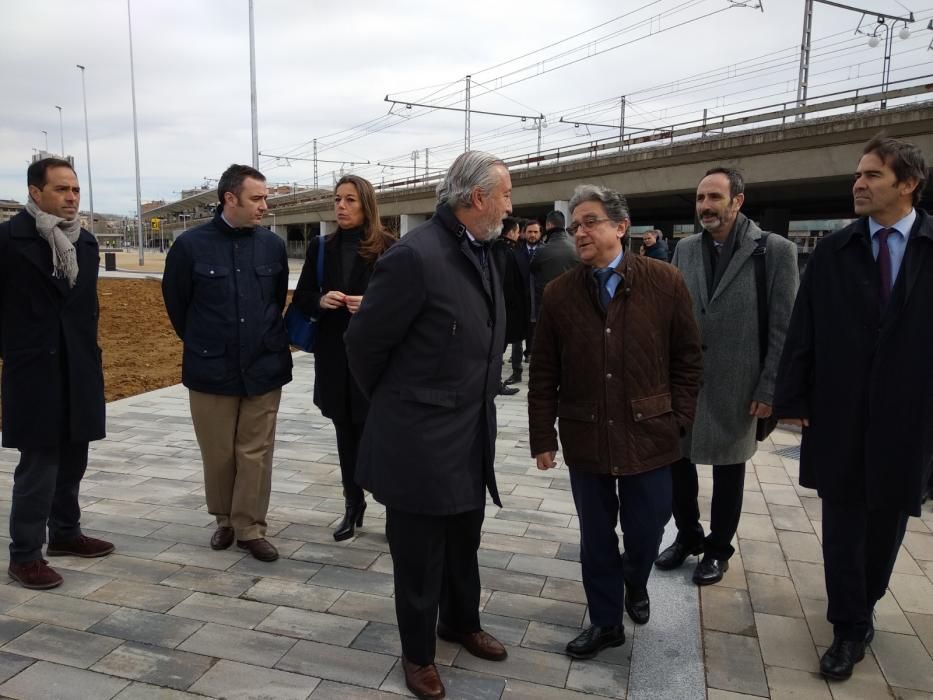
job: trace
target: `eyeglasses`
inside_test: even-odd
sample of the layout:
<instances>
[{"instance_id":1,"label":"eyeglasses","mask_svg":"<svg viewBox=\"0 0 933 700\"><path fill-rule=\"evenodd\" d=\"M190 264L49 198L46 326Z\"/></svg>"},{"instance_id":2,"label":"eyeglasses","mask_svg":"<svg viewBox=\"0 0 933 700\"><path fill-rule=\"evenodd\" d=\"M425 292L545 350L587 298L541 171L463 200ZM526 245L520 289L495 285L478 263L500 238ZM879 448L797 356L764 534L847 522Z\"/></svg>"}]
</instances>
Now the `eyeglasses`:
<instances>
[{"instance_id":1,"label":"eyeglasses","mask_svg":"<svg viewBox=\"0 0 933 700\"><path fill-rule=\"evenodd\" d=\"M607 217L602 218L592 217L586 217L580 222L571 224L568 228L568 232L572 235L575 235L578 229L582 228L587 231L590 230L598 224L604 222L611 221L611 219Z\"/></svg>"}]
</instances>

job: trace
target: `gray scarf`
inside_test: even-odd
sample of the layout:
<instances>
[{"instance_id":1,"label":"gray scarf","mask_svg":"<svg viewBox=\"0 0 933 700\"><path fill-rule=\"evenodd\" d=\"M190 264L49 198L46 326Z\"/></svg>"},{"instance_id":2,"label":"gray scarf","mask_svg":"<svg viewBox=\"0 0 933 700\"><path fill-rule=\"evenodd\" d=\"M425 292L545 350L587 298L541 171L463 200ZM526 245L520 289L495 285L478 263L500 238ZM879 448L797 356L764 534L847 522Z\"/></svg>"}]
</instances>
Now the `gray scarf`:
<instances>
[{"instance_id":1,"label":"gray scarf","mask_svg":"<svg viewBox=\"0 0 933 700\"><path fill-rule=\"evenodd\" d=\"M26 211L36 220L36 227L40 237L47 241L51 249L53 270L53 277L67 278L70 288L74 288L79 269L74 245L78 240L81 228L80 217L76 216L74 220L67 220L40 210L31 197L27 197Z\"/></svg>"}]
</instances>

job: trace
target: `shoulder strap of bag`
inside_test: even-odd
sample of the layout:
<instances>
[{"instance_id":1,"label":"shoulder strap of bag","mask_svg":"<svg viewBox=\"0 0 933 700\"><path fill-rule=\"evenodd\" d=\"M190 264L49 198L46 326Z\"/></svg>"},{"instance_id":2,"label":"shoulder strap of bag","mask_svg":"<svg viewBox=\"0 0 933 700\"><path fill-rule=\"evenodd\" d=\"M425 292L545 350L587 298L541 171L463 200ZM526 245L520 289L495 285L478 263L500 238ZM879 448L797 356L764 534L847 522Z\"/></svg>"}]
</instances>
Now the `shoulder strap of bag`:
<instances>
[{"instance_id":1,"label":"shoulder strap of bag","mask_svg":"<svg viewBox=\"0 0 933 700\"><path fill-rule=\"evenodd\" d=\"M319 285L319 291L323 292L324 263L325 249L325 237L322 232L318 237L318 246L317 267L316 272Z\"/></svg>"},{"instance_id":2,"label":"shoulder strap of bag","mask_svg":"<svg viewBox=\"0 0 933 700\"><path fill-rule=\"evenodd\" d=\"M768 345L768 308L766 262L766 243L769 232L763 232L753 253L755 271L757 297L759 352L761 365L763 364L767 353Z\"/></svg>"}]
</instances>

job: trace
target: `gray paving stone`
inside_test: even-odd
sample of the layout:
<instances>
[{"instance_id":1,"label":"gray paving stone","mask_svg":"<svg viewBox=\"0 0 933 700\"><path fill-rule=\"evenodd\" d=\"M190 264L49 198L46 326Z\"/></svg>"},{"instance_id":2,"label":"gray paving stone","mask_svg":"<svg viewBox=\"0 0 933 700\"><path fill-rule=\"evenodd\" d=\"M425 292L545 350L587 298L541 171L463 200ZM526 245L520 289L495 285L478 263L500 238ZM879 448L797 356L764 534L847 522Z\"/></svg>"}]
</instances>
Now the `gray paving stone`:
<instances>
[{"instance_id":1,"label":"gray paving stone","mask_svg":"<svg viewBox=\"0 0 933 700\"><path fill-rule=\"evenodd\" d=\"M348 646L367 624L363 621L347 617L286 607L277 607L257 628L258 630L315 641L320 641L335 645Z\"/></svg>"},{"instance_id":2,"label":"gray paving stone","mask_svg":"<svg viewBox=\"0 0 933 700\"><path fill-rule=\"evenodd\" d=\"M193 591L231 597L238 597L251 587L257 583L255 577L234 574L196 567L186 566L176 573L163 580L161 584Z\"/></svg>"},{"instance_id":3,"label":"gray paving stone","mask_svg":"<svg viewBox=\"0 0 933 700\"><path fill-rule=\"evenodd\" d=\"M580 561L580 547L579 543L561 543L558 551L557 558L562 560L571 561L579 563Z\"/></svg>"},{"instance_id":4,"label":"gray paving stone","mask_svg":"<svg viewBox=\"0 0 933 700\"><path fill-rule=\"evenodd\" d=\"M217 551L205 546L197 546L179 543L174 545L155 557L160 561L181 565L221 570L226 570L247 555L234 549Z\"/></svg>"},{"instance_id":5,"label":"gray paving stone","mask_svg":"<svg viewBox=\"0 0 933 700\"><path fill-rule=\"evenodd\" d=\"M445 667L438 670L447 691L447 697L465 700L497 700L501 695L506 683L505 679L479 674L453 667ZM405 685L403 669L400 660L394 667L380 689L388 692L410 695Z\"/></svg>"},{"instance_id":6,"label":"gray paving stone","mask_svg":"<svg viewBox=\"0 0 933 700\"><path fill-rule=\"evenodd\" d=\"M128 685L127 681L100 674L47 662L39 661L0 686L0 695L21 700L108 700L113 697Z\"/></svg>"},{"instance_id":7,"label":"gray paving stone","mask_svg":"<svg viewBox=\"0 0 933 700\"><path fill-rule=\"evenodd\" d=\"M394 625L397 621L394 600L389 597L349 591L343 593L336 603L328 611L332 613L343 616L380 622Z\"/></svg>"},{"instance_id":8,"label":"gray paving stone","mask_svg":"<svg viewBox=\"0 0 933 700\"><path fill-rule=\"evenodd\" d=\"M297 551L290 556L294 559L322 564L333 564L351 568L366 569L371 566L378 556L378 553L370 550L356 549L345 546L312 542L304 545Z\"/></svg>"},{"instance_id":9,"label":"gray paving stone","mask_svg":"<svg viewBox=\"0 0 933 700\"><path fill-rule=\"evenodd\" d=\"M591 700L595 697L603 697L564 688L555 688L534 683L530 683L513 679L508 679L502 695L502 700Z\"/></svg>"},{"instance_id":10,"label":"gray paving stone","mask_svg":"<svg viewBox=\"0 0 933 700\"><path fill-rule=\"evenodd\" d=\"M216 521L215 517L206 511L169 507L156 507L146 516L151 519L170 523L187 525L202 528L214 524Z\"/></svg>"},{"instance_id":11,"label":"gray paving stone","mask_svg":"<svg viewBox=\"0 0 933 700\"><path fill-rule=\"evenodd\" d=\"M87 597L91 600L127 607L159 612L165 612L192 594L188 591L165 586L147 584L136 581L117 580L107 584L96 590Z\"/></svg>"},{"instance_id":12,"label":"gray paving stone","mask_svg":"<svg viewBox=\"0 0 933 700\"><path fill-rule=\"evenodd\" d=\"M933 693L933 661L918 637L877 631L870 647L886 679L890 685L908 689Z\"/></svg>"},{"instance_id":13,"label":"gray paving stone","mask_svg":"<svg viewBox=\"0 0 933 700\"><path fill-rule=\"evenodd\" d=\"M190 636L202 626L202 622L169 615L162 615L146 611L126 608L121 608L90 628L91 632L130 641L170 648L174 648Z\"/></svg>"},{"instance_id":14,"label":"gray paving stone","mask_svg":"<svg viewBox=\"0 0 933 700\"><path fill-rule=\"evenodd\" d=\"M86 597L104 585L112 581L112 577L104 575L99 575L95 572L91 573L81 570L74 570L64 566L62 560L71 558L57 557L51 563L52 567L63 577L63 584L51 591L56 595L65 595L80 598ZM88 560L84 559L81 563L90 566Z\"/></svg>"},{"instance_id":15,"label":"gray paving stone","mask_svg":"<svg viewBox=\"0 0 933 700\"><path fill-rule=\"evenodd\" d=\"M37 623L33 621L22 620L4 615L0 615L0 644L4 644L9 641L19 636L30 629L34 627Z\"/></svg>"},{"instance_id":16,"label":"gray paving stone","mask_svg":"<svg viewBox=\"0 0 933 700\"><path fill-rule=\"evenodd\" d=\"M13 608L22 604L38 595L38 591L24 589L16 585L0 585L0 613L4 613Z\"/></svg>"},{"instance_id":17,"label":"gray paving stone","mask_svg":"<svg viewBox=\"0 0 933 700\"><path fill-rule=\"evenodd\" d=\"M775 529L778 530L791 530L799 532L808 533L813 532L813 528L804 508L791 506L779 505L769 505L769 508Z\"/></svg>"},{"instance_id":18,"label":"gray paving stone","mask_svg":"<svg viewBox=\"0 0 933 700\"><path fill-rule=\"evenodd\" d=\"M550 541L490 533L483 533L481 541L481 546L486 549L533 556L551 558L556 557L560 544Z\"/></svg>"},{"instance_id":19,"label":"gray paving stone","mask_svg":"<svg viewBox=\"0 0 933 700\"><path fill-rule=\"evenodd\" d=\"M481 612L480 617L482 628L487 632L491 634L503 644L509 646L520 646L528 627L528 621L515 618L496 615L486 612Z\"/></svg>"},{"instance_id":20,"label":"gray paving stone","mask_svg":"<svg viewBox=\"0 0 933 700\"><path fill-rule=\"evenodd\" d=\"M107 515L86 512L82 518L82 525L92 530L108 533L146 537L165 525L165 523L127 516ZM137 500L142 495L132 489L113 489L123 497L121 500Z\"/></svg>"},{"instance_id":21,"label":"gray paving stone","mask_svg":"<svg viewBox=\"0 0 933 700\"><path fill-rule=\"evenodd\" d=\"M180 566L173 564L117 554L113 554L101 559L92 567L91 572L101 575L131 581L137 581L145 583L157 583L180 570Z\"/></svg>"},{"instance_id":22,"label":"gray paving stone","mask_svg":"<svg viewBox=\"0 0 933 700\"><path fill-rule=\"evenodd\" d=\"M546 579L542 576L486 567L480 567L480 576L481 584L484 588L534 596L540 594L545 583Z\"/></svg>"},{"instance_id":23,"label":"gray paving stone","mask_svg":"<svg viewBox=\"0 0 933 700\"><path fill-rule=\"evenodd\" d=\"M508 647L509 656L503 661L496 662L474 657L465 650L460 652L453 663L457 667L487 674L528 681L564 688L570 664L570 657L521 647Z\"/></svg>"},{"instance_id":24,"label":"gray paving stone","mask_svg":"<svg viewBox=\"0 0 933 700\"><path fill-rule=\"evenodd\" d=\"M212 666L213 660L208 657L151 646L127 642L110 653L93 666L92 670L123 678L154 684L184 691L190 686Z\"/></svg>"},{"instance_id":25,"label":"gray paving stone","mask_svg":"<svg viewBox=\"0 0 933 700\"><path fill-rule=\"evenodd\" d=\"M82 630L86 629L116 610L115 606L43 592L19 606L8 611L8 616L40 622L46 622L59 626Z\"/></svg>"},{"instance_id":26,"label":"gray paving stone","mask_svg":"<svg viewBox=\"0 0 933 700\"><path fill-rule=\"evenodd\" d=\"M276 664L276 668L324 679L377 688L382 684L395 662L395 657L358 650L301 640Z\"/></svg>"},{"instance_id":27,"label":"gray paving stone","mask_svg":"<svg viewBox=\"0 0 933 700\"><path fill-rule=\"evenodd\" d=\"M703 625L705 629L744 635L755 636L756 632L754 616L748 592L743 590L712 586L708 586L701 589L701 593L703 617Z\"/></svg>"},{"instance_id":28,"label":"gray paving stone","mask_svg":"<svg viewBox=\"0 0 933 700\"><path fill-rule=\"evenodd\" d=\"M704 636L706 655L707 683L709 687L751 695L769 697L768 687L757 639L748 636L728 634L714 631L705 631Z\"/></svg>"},{"instance_id":29,"label":"gray paving stone","mask_svg":"<svg viewBox=\"0 0 933 700\"><path fill-rule=\"evenodd\" d=\"M513 556L512 552L504 551L497 551L488 549L480 548L477 554L478 563L481 567L485 567L499 569L505 569Z\"/></svg>"},{"instance_id":30,"label":"gray paving stone","mask_svg":"<svg viewBox=\"0 0 933 700\"><path fill-rule=\"evenodd\" d=\"M84 531L88 535L109 540L115 546L117 554L133 557L144 558L153 557L171 546L172 543L145 537L100 532L89 528ZM107 558L111 558L115 555L111 555Z\"/></svg>"},{"instance_id":31,"label":"gray paving stone","mask_svg":"<svg viewBox=\"0 0 933 700\"><path fill-rule=\"evenodd\" d=\"M322 612L331 607L343 593L339 589L300 583L272 578L263 578L241 595L242 599Z\"/></svg>"},{"instance_id":32,"label":"gray paving stone","mask_svg":"<svg viewBox=\"0 0 933 700\"><path fill-rule=\"evenodd\" d=\"M393 577L386 574L328 565L312 577L309 582L315 585L325 586L344 590L388 596L392 595L394 591Z\"/></svg>"},{"instance_id":33,"label":"gray paving stone","mask_svg":"<svg viewBox=\"0 0 933 700\"><path fill-rule=\"evenodd\" d=\"M268 616L275 608L271 605L200 593L194 593L169 611L169 614L192 619L246 628L253 628Z\"/></svg>"},{"instance_id":34,"label":"gray paving stone","mask_svg":"<svg viewBox=\"0 0 933 700\"><path fill-rule=\"evenodd\" d=\"M804 616L793 581L789 578L749 572L746 574L752 605L755 612L794 617L800 617Z\"/></svg>"},{"instance_id":35,"label":"gray paving stone","mask_svg":"<svg viewBox=\"0 0 933 700\"><path fill-rule=\"evenodd\" d=\"M322 567L318 564L302 562L282 557L273 562L263 562L249 556L244 558L228 569L229 572L254 577L268 577L301 583L305 582L317 573Z\"/></svg>"},{"instance_id":36,"label":"gray paving stone","mask_svg":"<svg viewBox=\"0 0 933 700\"><path fill-rule=\"evenodd\" d=\"M35 662L34 659L18 655L5 652L0 652L0 684L19 673Z\"/></svg>"},{"instance_id":37,"label":"gray paving stone","mask_svg":"<svg viewBox=\"0 0 933 700\"><path fill-rule=\"evenodd\" d=\"M138 682L133 682L117 695L113 700L203 700L203 695L195 695L190 693Z\"/></svg>"},{"instance_id":38,"label":"gray paving stone","mask_svg":"<svg viewBox=\"0 0 933 700\"><path fill-rule=\"evenodd\" d=\"M50 625L41 624L3 646L3 651L19 655L65 665L86 668L121 644L122 640L90 633Z\"/></svg>"},{"instance_id":39,"label":"gray paving stone","mask_svg":"<svg viewBox=\"0 0 933 700\"><path fill-rule=\"evenodd\" d=\"M294 644L296 640L268 633L208 623L177 647L179 650L271 668Z\"/></svg>"},{"instance_id":40,"label":"gray paving stone","mask_svg":"<svg viewBox=\"0 0 933 700\"><path fill-rule=\"evenodd\" d=\"M221 660L191 687L191 691L227 700L306 700L318 686L320 680L312 677L225 660ZM347 696L343 695L341 700L348 700Z\"/></svg>"},{"instance_id":41,"label":"gray paving stone","mask_svg":"<svg viewBox=\"0 0 933 700\"><path fill-rule=\"evenodd\" d=\"M398 700L399 695L395 693L359 687L331 681L322 681L311 695L311 700Z\"/></svg>"},{"instance_id":42,"label":"gray paving stone","mask_svg":"<svg viewBox=\"0 0 933 700\"><path fill-rule=\"evenodd\" d=\"M773 542L765 542L753 540L744 540L739 543L745 571L786 577L790 576L780 544ZM786 531L780 531L779 535ZM799 535L800 533L792 533Z\"/></svg>"},{"instance_id":43,"label":"gray paving stone","mask_svg":"<svg viewBox=\"0 0 933 700\"><path fill-rule=\"evenodd\" d=\"M566 684L567 688L606 697L625 699L627 693L628 675L628 669L618 666L601 663L597 661L572 661Z\"/></svg>"},{"instance_id":44,"label":"gray paving stone","mask_svg":"<svg viewBox=\"0 0 933 700\"><path fill-rule=\"evenodd\" d=\"M511 559L508 565L508 570L559 578L567 580L582 581L582 572L580 564L576 562L552 558L515 554Z\"/></svg>"},{"instance_id":45,"label":"gray paving stone","mask_svg":"<svg viewBox=\"0 0 933 700\"><path fill-rule=\"evenodd\" d=\"M530 622L520 646L558 654L564 654L567 643L580 634L581 629L560 626L537 622ZM631 658L632 649L631 638L633 625L626 616L625 623L626 633L629 639L626 644L601 651L598 656L599 662L629 667Z\"/></svg>"},{"instance_id":46,"label":"gray paving stone","mask_svg":"<svg viewBox=\"0 0 933 700\"><path fill-rule=\"evenodd\" d=\"M551 600L498 591L493 593L485 607L486 612L513 617L544 622L573 627L578 627L582 624L585 607L580 604Z\"/></svg>"}]
</instances>

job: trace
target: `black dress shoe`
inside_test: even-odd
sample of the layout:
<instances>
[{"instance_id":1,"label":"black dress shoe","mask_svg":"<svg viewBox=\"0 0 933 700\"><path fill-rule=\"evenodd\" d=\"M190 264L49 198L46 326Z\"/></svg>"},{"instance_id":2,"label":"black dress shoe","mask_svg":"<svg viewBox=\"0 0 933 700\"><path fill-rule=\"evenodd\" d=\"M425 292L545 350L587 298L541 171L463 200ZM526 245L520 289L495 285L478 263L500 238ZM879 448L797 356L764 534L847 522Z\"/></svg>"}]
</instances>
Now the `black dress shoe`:
<instances>
[{"instance_id":1,"label":"black dress shoe","mask_svg":"<svg viewBox=\"0 0 933 700\"><path fill-rule=\"evenodd\" d=\"M522 371L513 371L508 378L505 379L503 383L507 385L518 383L522 381Z\"/></svg>"},{"instance_id":2,"label":"black dress shoe","mask_svg":"<svg viewBox=\"0 0 933 700\"><path fill-rule=\"evenodd\" d=\"M621 646L625 641L625 634L622 625L606 627L591 626L566 645L566 653L573 658L580 659L590 659L596 656L602 649Z\"/></svg>"},{"instance_id":3,"label":"black dress shoe","mask_svg":"<svg viewBox=\"0 0 933 700\"><path fill-rule=\"evenodd\" d=\"M678 568L682 565L689 556L696 556L703 553L703 548L702 544L692 547L688 547L676 540L655 559L655 566L660 569L665 570L670 570Z\"/></svg>"},{"instance_id":4,"label":"black dress shoe","mask_svg":"<svg viewBox=\"0 0 933 700\"><path fill-rule=\"evenodd\" d=\"M729 567L728 560L721 560L705 555L695 569L692 577L694 583L701 586L714 584L720 581Z\"/></svg>"},{"instance_id":5,"label":"black dress shoe","mask_svg":"<svg viewBox=\"0 0 933 700\"><path fill-rule=\"evenodd\" d=\"M505 382L501 382L498 394L508 396L518 394L519 390L517 387L509 386Z\"/></svg>"},{"instance_id":6,"label":"black dress shoe","mask_svg":"<svg viewBox=\"0 0 933 700\"><path fill-rule=\"evenodd\" d=\"M366 507L366 502L365 500L358 502L353 502L347 501L345 504L345 513L344 517L334 532L333 536L336 541L342 541L353 537L355 533L355 527L361 527L363 524L363 517Z\"/></svg>"},{"instance_id":7,"label":"black dress shoe","mask_svg":"<svg viewBox=\"0 0 933 700\"><path fill-rule=\"evenodd\" d=\"M625 609L632 621L640 625L646 624L649 620L650 616L650 602L647 590L637 591L626 585L625 590L624 601Z\"/></svg>"},{"instance_id":8,"label":"black dress shoe","mask_svg":"<svg viewBox=\"0 0 933 700\"><path fill-rule=\"evenodd\" d=\"M846 680L852 675L854 665L865 657L866 640L845 640L838 637L834 637L833 643L823 655L820 662L820 672L825 677L836 680Z\"/></svg>"}]
</instances>

